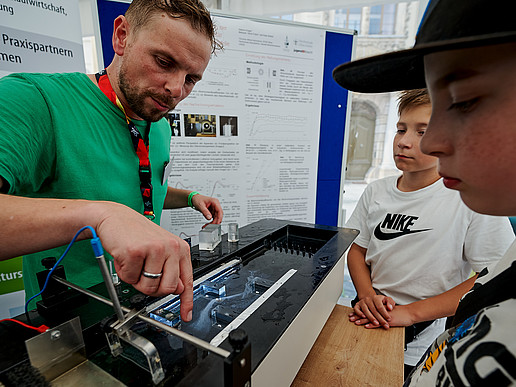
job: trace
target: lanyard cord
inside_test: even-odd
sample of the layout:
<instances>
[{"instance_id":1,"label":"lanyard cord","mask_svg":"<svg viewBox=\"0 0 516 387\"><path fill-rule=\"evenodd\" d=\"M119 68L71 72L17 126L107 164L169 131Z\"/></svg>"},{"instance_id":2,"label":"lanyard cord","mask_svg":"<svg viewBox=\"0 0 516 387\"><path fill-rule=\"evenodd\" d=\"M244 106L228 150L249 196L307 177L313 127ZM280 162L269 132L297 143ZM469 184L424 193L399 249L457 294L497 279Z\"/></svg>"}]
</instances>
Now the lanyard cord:
<instances>
[{"instance_id":1,"label":"lanyard cord","mask_svg":"<svg viewBox=\"0 0 516 387\"><path fill-rule=\"evenodd\" d=\"M127 123L128 130L130 134L135 152L139 160L139 167L140 189L144 206L144 215L152 219L156 218L153 210L152 195L151 169L149 155L149 142L150 122L147 122L147 126L146 130L145 139L143 138L133 122L127 115L118 97L114 91L108 78L106 70L105 69L95 75L98 85L101 90L108 98L112 102L123 112Z\"/></svg>"}]
</instances>

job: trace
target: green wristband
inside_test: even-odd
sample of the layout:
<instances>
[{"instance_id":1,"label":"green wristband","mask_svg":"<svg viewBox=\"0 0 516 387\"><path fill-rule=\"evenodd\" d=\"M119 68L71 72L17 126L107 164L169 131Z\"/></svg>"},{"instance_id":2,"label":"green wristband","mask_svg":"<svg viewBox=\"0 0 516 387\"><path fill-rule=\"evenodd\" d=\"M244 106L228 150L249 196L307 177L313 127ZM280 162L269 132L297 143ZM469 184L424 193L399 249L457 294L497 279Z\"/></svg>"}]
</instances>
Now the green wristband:
<instances>
[{"instance_id":1,"label":"green wristband","mask_svg":"<svg viewBox=\"0 0 516 387\"><path fill-rule=\"evenodd\" d=\"M192 200L193 196L199 194L199 192L193 191L189 193L188 198L188 206L195 209L194 204L193 206Z\"/></svg>"}]
</instances>

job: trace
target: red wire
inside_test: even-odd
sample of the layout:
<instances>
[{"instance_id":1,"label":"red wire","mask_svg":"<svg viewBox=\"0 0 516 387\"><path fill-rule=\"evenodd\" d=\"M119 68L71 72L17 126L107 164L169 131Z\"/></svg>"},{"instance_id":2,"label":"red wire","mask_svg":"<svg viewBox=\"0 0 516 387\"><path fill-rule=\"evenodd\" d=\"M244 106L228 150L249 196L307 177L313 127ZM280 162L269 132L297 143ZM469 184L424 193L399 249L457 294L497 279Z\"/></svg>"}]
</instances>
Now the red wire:
<instances>
[{"instance_id":1,"label":"red wire","mask_svg":"<svg viewBox=\"0 0 516 387\"><path fill-rule=\"evenodd\" d=\"M37 327L31 326L20 321L13 319L11 319L7 318L9 319L4 319L0 320L0 322L6 321L10 321L15 322L27 328L35 330L41 333L46 332L49 328L48 326L42 325L39 327Z\"/></svg>"}]
</instances>

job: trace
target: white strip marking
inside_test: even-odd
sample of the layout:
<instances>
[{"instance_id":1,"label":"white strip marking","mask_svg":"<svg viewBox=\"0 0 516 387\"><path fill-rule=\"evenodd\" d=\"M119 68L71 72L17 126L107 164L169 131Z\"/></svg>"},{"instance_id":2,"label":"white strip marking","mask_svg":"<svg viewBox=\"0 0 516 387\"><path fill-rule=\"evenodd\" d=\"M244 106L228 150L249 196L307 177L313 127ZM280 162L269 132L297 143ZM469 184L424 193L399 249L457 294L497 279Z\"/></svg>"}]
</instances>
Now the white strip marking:
<instances>
[{"instance_id":1,"label":"white strip marking","mask_svg":"<svg viewBox=\"0 0 516 387\"><path fill-rule=\"evenodd\" d=\"M234 329L238 328L244 321L276 291L293 275L298 271L294 269L291 269L286 273L265 292L229 324L216 336L209 343L215 346L219 346L228 336L230 332Z\"/></svg>"}]
</instances>

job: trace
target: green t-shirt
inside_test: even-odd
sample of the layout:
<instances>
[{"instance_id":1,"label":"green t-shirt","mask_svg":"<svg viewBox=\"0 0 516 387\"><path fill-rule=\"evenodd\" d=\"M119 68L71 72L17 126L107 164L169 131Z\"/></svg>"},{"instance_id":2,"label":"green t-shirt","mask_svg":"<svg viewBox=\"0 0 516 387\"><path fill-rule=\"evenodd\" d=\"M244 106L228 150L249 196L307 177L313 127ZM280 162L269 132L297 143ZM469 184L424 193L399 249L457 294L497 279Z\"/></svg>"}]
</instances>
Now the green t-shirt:
<instances>
[{"instance_id":1,"label":"green t-shirt","mask_svg":"<svg viewBox=\"0 0 516 387\"><path fill-rule=\"evenodd\" d=\"M143 214L143 207L138 170L138 161L124 115L85 74L77 73L60 74L13 74L0 79L0 174L10 185L9 194L26 197L101 200L122 203ZM159 223L168 184L162 184L164 168L169 159L171 131L165 119L151 125L149 137L153 192L153 205L156 216L155 222ZM86 287L102 282L102 276L88 240L75 243L63 262L68 279L81 286ZM23 264L23 274L27 298L39 291L35 273L42 270L41 259L48 256L60 257L67 247L63 247L25 256ZM143 137L147 126L146 121L134 121Z\"/></svg>"}]
</instances>

